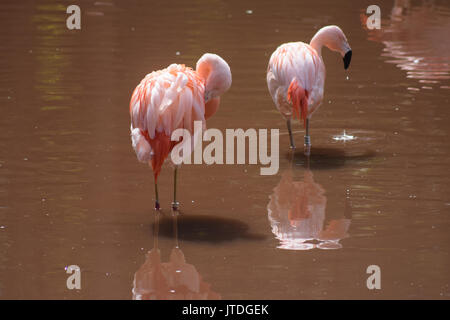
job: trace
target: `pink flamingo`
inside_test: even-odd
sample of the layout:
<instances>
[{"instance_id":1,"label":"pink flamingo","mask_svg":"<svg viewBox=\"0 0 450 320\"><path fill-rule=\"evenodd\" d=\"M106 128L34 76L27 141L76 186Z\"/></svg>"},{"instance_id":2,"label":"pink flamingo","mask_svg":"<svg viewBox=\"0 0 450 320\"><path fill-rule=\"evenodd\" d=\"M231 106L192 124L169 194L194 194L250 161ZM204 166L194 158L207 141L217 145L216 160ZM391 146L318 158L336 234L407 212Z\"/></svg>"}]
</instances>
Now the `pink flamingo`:
<instances>
[{"instance_id":1,"label":"pink flamingo","mask_svg":"<svg viewBox=\"0 0 450 320\"><path fill-rule=\"evenodd\" d=\"M286 120L290 138L291 149L295 149L291 126L291 118L296 116L301 119L306 130L304 139L305 143L305 154L309 156L310 150L309 121L312 115L322 103L325 78L325 66L321 54L321 50L324 45L333 51L337 51L342 55L344 63L344 68L347 69L351 60L352 52L345 35L339 27L335 26L327 26L320 29L313 37L309 45L302 42L292 42L284 44L278 47L272 55L268 64L267 77L268 89L277 108Z\"/></svg>"},{"instance_id":2,"label":"pink flamingo","mask_svg":"<svg viewBox=\"0 0 450 320\"><path fill-rule=\"evenodd\" d=\"M172 64L165 69L147 74L133 92L130 103L132 145L139 161L151 164L154 176L155 196L155 209L160 210L157 185L157 179L164 161L179 141L171 141L171 135L173 131L179 128L187 129L193 137L194 121L202 121L204 128L207 120L219 109L220 96L230 88L232 79L229 65L218 55L206 53L198 60L195 71L184 65ZM178 211L179 203L176 198L177 166L174 168L174 187L172 208Z\"/></svg>"}]
</instances>

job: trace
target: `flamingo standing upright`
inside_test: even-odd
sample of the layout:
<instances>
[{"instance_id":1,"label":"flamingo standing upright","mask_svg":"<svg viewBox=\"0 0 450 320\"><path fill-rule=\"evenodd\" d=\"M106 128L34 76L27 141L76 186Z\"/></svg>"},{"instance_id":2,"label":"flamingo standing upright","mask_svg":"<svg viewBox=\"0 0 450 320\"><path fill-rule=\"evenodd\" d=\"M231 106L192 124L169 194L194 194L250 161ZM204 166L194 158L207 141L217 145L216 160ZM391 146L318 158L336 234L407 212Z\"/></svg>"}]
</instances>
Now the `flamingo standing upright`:
<instances>
[{"instance_id":1,"label":"flamingo standing upright","mask_svg":"<svg viewBox=\"0 0 450 320\"><path fill-rule=\"evenodd\" d=\"M157 183L157 179L164 161L179 141L171 141L171 135L173 131L179 128L187 129L193 137L194 121L202 121L204 127L207 119L213 115L218 109L220 101L220 96L230 88L232 80L230 66L219 56L214 54L206 53L198 61L194 70L184 65L172 64L165 69L147 74L133 92L130 103L132 145L139 161L151 164L154 176L155 198L155 209L160 210ZM178 211L179 204L176 197L177 168L175 164L174 175L174 185L172 209Z\"/></svg>"},{"instance_id":2,"label":"flamingo standing upright","mask_svg":"<svg viewBox=\"0 0 450 320\"><path fill-rule=\"evenodd\" d=\"M333 51L337 51L342 55L344 63L344 68L347 69L351 60L352 52L345 35L341 29L337 26L327 26L320 29L311 40L309 44L301 42L292 42L284 44L278 47L272 55L268 64L267 77L268 89L277 108L286 120L290 138L291 149L295 149L295 146L291 128L291 118L296 116L303 121L305 129L305 154L309 156L310 150L309 121L312 115L322 103L325 78L325 66L322 57L321 50L324 45Z\"/></svg>"}]
</instances>

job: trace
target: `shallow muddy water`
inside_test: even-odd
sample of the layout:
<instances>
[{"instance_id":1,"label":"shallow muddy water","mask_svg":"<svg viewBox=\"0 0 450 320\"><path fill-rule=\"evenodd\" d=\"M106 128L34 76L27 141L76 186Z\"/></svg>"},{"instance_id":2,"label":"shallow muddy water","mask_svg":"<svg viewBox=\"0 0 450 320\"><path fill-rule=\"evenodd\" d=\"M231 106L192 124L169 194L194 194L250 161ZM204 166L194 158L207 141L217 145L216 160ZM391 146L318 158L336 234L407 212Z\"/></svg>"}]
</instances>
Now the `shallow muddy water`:
<instances>
[{"instance_id":1,"label":"shallow muddy water","mask_svg":"<svg viewBox=\"0 0 450 320\"><path fill-rule=\"evenodd\" d=\"M8 1L0 2L0 138L0 299L118 299L147 298L275 299L384 298L450 298L450 234L449 159L450 27L450 5L445 1L383 1L381 5L382 31L364 29L364 13L369 1L228 1L81 1L81 30L66 29L68 2ZM207 122L209 128L280 128L280 169L276 175L260 176L260 165L184 165L179 172L178 191L182 214L175 219L171 215L172 169L165 165L158 181L162 207L161 220L155 225L152 170L137 162L130 140L129 98L136 85L148 73L177 62L192 66L204 52L216 52L229 62L233 76L233 87L222 97L220 111ZM308 41L321 26L338 24L346 34L353 51L353 61L346 72L338 55L323 49L327 73L324 103L311 120L312 155L308 162L300 150L291 155L285 123L274 106L267 89L265 75L269 58L278 45L290 41ZM65 266L78 265L81 269L81 290L67 290ZM366 268L377 264L381 270L381 290L368 290ZM303 127L297 121L294 126L296 145L303 143Z\"/></svg>"}]
</instances>

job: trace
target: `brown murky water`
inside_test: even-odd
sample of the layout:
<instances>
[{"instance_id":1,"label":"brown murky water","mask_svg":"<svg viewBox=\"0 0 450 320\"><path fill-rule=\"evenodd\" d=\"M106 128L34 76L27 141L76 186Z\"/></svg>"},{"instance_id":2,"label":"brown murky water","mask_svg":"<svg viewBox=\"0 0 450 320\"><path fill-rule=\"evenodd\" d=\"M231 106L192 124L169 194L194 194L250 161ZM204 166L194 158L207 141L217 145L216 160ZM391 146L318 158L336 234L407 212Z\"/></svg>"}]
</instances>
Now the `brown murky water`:
<instances>
[{"instance_id":1,"label":"brown murky water","mask_svg":"<svg viewBox=\"0 0 450 320\"><path fill-rule=\"evenodd\" d=\"M0 299L79 299L184 298L260 299L351 298L450 298L450 272L449 122L450 55L450 5L445 1L382 2L382 32L363 29L360 16L371 2L295 1L284 2L270 1L102 1L81 1L82 29L69 31L65 25L67 2L37 1L1 1L0 6L0 136ZM128 102L132 91L145 74L175 62L193 66L203 52L217 52L229 62L233 73L233 88L223 96L220 111L207 123L210 128L280 128L280 169L277 175L261 176L257 165L196 165L182 167L179 176L179 195L183 210L175 225L170 213L172 171L167 166L159 177L163 214L155 237L152 171L137 162L129 136ZM348 72L343 71L341 57L324 49L327 77L324 103L311 121L312 155L309 165L300 151L290 161L285 124L273 105L264 80L269 56L280 43L296 40L309 40L319 27L336 23L345 31L353 50L353 60ZM65 266L80 265L82 289L70 291L66 287ZM366 267L377 264L381 269L381 290L366 289ZM296 123L296 144L303 142L302 127ZM353 140L342 140L344 131Z\"/></svg>"}]
</instances>

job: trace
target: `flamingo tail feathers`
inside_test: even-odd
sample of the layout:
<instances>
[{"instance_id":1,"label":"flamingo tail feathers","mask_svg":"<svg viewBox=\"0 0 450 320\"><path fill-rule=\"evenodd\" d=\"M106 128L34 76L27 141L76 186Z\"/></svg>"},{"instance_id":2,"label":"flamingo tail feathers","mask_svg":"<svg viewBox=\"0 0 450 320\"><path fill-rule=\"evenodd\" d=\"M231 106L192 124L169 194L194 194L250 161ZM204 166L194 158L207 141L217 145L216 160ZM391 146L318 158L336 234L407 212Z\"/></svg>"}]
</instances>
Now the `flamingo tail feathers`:
<instances>
[{"instance_id":1,"label":"flamingo tail feathers","mask_svg":"<svg viewBox=\"0 0 450 320\"><path fill-rule=\"evenodd\" d=\"M306 126L306 120L308 113L308 91L301 87L298 82L295 78L290 84L288 89L287 100L292 103L293 109L293 117L297 116L301 120L303 120L303 125Z\"/></svg>"},{"instance_id":2,"label":"flamingo tail feathers","mask_svg":"<svg viewBox=\"0 0 450 320\"><path fill-rule=\"evenodd\" d=\"M147 131L140 132L143 134L150 145L152 150L151 164L153 171L155 182L157 182L157 179L161 170L161 168L165 160L175 145L176 141L171 141L170 136L166 135L164 131L160 132L156 131L154 139L150 138Z\"/></svg>"}]
</instances>

